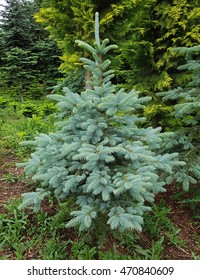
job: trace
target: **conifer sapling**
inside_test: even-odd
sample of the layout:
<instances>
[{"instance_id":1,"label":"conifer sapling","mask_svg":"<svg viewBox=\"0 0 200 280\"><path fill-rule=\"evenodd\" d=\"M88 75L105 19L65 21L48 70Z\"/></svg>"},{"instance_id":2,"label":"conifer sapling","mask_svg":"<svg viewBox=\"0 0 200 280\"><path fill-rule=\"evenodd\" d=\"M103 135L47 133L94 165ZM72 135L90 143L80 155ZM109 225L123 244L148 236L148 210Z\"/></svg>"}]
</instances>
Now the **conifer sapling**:
<instances>
[{"instance_id":1,"label":"conifer sapling","mask_svg":"<svg viewBox=\"0 0 200 280\"><path fill-rule=\"evenodd\" d=\"M162 96L164 101L172 100L176 104L172 106L172 117L179 119L179 125L176 126L176 130L171 137L171 139L164 149L167 151L179 151L179 159L183 160L187 163L184 167L177 169L173 176L169 176L167 182L170 183L174 180L182 184L184 190L188 191L191 185L199 186L200 174L200 100L200 93L199 89L200 85L200 62L199 58L200 50L200 44L199 46L189 47L178 47L173 50L179 53L185 55L186 63L178 67L178 70L185 70L192 74L192 79L185 88L177 87L179 88L172 89L166 92L161 92L157 95Z\"/></svg>"},{"instance_id":2,"label":"conifer sapling","mask_svg":"<svg viewBox=\"0 0 200 280\"><path fill-rule=\"evenodd\" d=\"M142 230L143 213L151 208L144 204L153 202L155 194L164 191L165 179L173 171L173 167L183 163L176 161L177 153L167 154L158 154L166 134L160 133L161 128L140 128L144 118L137 115L135 110L144 108L144 103L148 101L149 97L139 97L139 92L133 90L127 94L123 89L117 90L117 87L110 82L114 75L112 70L109 70L110 60L106 58L108 51L115 49L117 45L108 45L108 38L100 42L98 14L96 12L95 24L95 42L94 47L78 39L77 44L91 54L92 59L81 58L85 69L91 72L90 90L88 88L79 95L73 92L68 87L63 88L64 95L53 94L49 97L57 101L60 112L57 116L60 129L56 132L49 135L41 134L33 141L29 141L24 144L35 145L35 151L27 162L22 164L25 168L26 173L35 181L40 182L40 187L34 192L24 194L21 208L32 205L36 211L40 209L40 204L44 197L52 194L60 200L66 200L70 197L74 197L77 206L71 212L72 219L67 221L67 227L79 227L79 231L88 229L102 216L106 217L106 223L112 229L118 229L122 231L129 229Z\"/></svg>"}]
</instances>

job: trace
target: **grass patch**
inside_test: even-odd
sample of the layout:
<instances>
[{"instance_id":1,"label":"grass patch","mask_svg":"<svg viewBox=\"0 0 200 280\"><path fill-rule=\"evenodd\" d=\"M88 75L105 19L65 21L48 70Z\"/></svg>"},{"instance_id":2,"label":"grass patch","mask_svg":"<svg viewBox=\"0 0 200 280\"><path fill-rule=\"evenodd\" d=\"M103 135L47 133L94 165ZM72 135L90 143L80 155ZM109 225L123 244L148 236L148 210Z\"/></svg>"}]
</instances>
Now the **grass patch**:
<instances>
[{"instance_id":1,"label":"grass patch","mask_svg":"<svg viewBox=\"0 0 200 280\"><path fill-rule=\"evenodd\" d=\"M108 236L101 248L89 234L80 234L74 230L65 228L66 220L69 216L71 202L66 202L57 206L59 211L54 213L50 213L41 211L36 214L28 211L19 211L17 206L21 203L21 199L13 199L5 207L6 213L0 215L0 256L2 260L11 257L15 259L66 260L64 259L84 260L104 259L112 260L128 259L158 260L163 258L165 246L170 242L170 246L182 246L181 240L177 237L174 225L170 221L166 216L169 210L166 209L166 206L157 206L153 213L150 217L146 217L146 228L143 234L149 235L149 238L153 240L147 247L142 241L142 236L132 232L127 232L123 233L115 232L115 234ZM151 221L156 224L158 231L156 234L154 227L152 230ZM164 229L164 235L158 237ZM170 234L175 234L171 237L169 237Z\"/></svg>"}]
</instances>

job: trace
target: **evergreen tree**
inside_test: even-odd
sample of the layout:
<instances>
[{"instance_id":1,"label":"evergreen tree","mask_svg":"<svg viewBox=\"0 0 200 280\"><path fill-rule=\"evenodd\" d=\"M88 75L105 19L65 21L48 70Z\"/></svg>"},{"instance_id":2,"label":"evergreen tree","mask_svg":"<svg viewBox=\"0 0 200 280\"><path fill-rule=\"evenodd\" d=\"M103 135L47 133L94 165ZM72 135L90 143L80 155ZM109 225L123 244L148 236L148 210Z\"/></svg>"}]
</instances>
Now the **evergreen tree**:
<instances>
[{"instance_id":1,"label":"evergreen tree","mask_svg":"<svg viewBox=\"0 0 200 280\"><path fill-rule=\"evenodd\" d=\"M36 2L22 0L7 0L4 8L1 12L0 24L2 33L0 49L1 55L1 69L4 79L3 83L7 86L14 86L18 85L16 90L23 96L26 90L31 87L33 83L37 83L41 84L44 90L55 83L54 79L61 77L61 73L58 72L58 68L60 64L59 56L60 52L56 44L53 40L48 38L48 32L34 20L33 15L39 8Z\"/></svg>"},{"instance_id":2,"label":"evergreen tree","mask_svg":"<svg viewBox=\"0 0 200 280\"><path fill-rule=\"evenodd\" d=\"M6 33L7 34L6 39L6 45L8 49L16 47L24 49L29 49L34 43L36 38L35 34L36 24L33 18L34 11L36 12L35 8L36 8L34 3L29 1L23 0L6 0L5 3L4 8L1 12L1 26Z\"/></svg>"},{"instance_id":3,"label":"evergreen tree","mask_svg":"<svg viewBox=\"0 0 200 280\"><path fill-rule=\"evenodd\" d=\"M179 86L185 87L191 77L187 74L176 70L179 65L184 62L181 56L177 53L173 51L173 48L183 46L190 47L200 43L200 39L199 35L200 29L200 0L191 1L186 0L154 1L156 0L147 1L139 1L135 11L131 10L131 19L128 15L128 24L130 31L124 38L123 30L127 30L123 23L121 27L122 33L116 31L120 29L120 25L111 26L118 36L122 36L120 40L116 37L119 42L119 54L116 58L116 64L118 79L129 89L133 87L146 95L152 96L152 100L146 108L144 113L147 118L150 119L154 127L160 125L164 128L172 121L170 117L171 108L169 102L166 106L165 102L154 94L158 91L162 91Z\"/></svg>"},{"instance_id":4,"label":"evergreen tree","mask_svg":"<svg viewBox=\"0 0 200 280\"><path fill-rule=\"evenodd\" d=\"M37 22L43 24L46 29L48 30L51 35L56 41L58 45L63 52L62 60L65 62L61 66L62 71L67 72L72 69L76 68L81 65L79 61L80 56L80 52L77 47L74 43L75 38L81 38L86 41L91 42L92 35L93 31L93 8L94 8L90 0L79 1L73 0L68 1L64 0L62 1L53 0L49 1L42 1L42 5L39 11L35 16Z\"/></svg>"},{"instance_id":5,"label":"evergreen tree","mask_svg":"<svg viewBox=\"0 0 200 280\"><path fill-rule=\"evenodd\" d=\"M24 95L29 85L34 81L40 78L41 75L40 75L39 71L33 69L38 62L38 57L30 51L21 49L22 48L14 47L16 48L11 48L9 52L8 50L2 58L3 64L1 68L4 82L10 87L14 87L18 90L18 94L20 95L21 102L24 102Z\"/></svg>"},{"instance_id":6,"label":"evergreen tree","mask_svg":"<svg viewBox=\"0 0 200 280\"><path fill-rule=\"evenodd\" d=\"M25 168L26 173L35 181L41 183L41 187L34 192L23 194L24 199L21 208L34 204L34 210L39 210L42 199L51 194L63 201L73 196L77 207L71 213L72 219L66 223L68 228L78 226L80 230L86 230L97 224L100 218L101 228L106 224L112 229L124 230L129 229L142 230L143 213L151 208L144 204L153 202L156 193L164 191L165 180L175 167L184 164L176 160L178 153L164 154L159 154L163 141L168 135L160 133L160 128L154 129L150 127L142 129L140 126L144 119L136 115L136 109L144 109L144 103L148 101L149 97L138 98L138 91L133 90L127 94L123 89L118 90L110 81L113 76L113 71L109 70L110 60L106 59L108 51L115 49L117 45L108 45L107 38L101 42L99 38L98 13L96 13L95 42L94 47L82 41L76 41L79 46L91 53L93 60L86 58L80 60L85 64L84 68L92 72L91 89L84 90L81 94L73 93L68 87L63 89L64 95L50 95L53 99L58 101L60 112L58 116L60 130L49 135L41 134L32 141L23 143L35 146L35 151L27 162L22 164Z\"/></svg>"},{"instance_id":7,"label":"evergreen tree","mask_svg":"<svg viewBox=\"0 0 200 280\"><path fill-rule=\"evenodd\" d=\"M91 0L75 1L77 0L61 0L63 1L52 0L48 1L42 0L42 6L38 13L35 15L36 21L42 24L49 31L51 35L56 41L63 53L61 68L68 75L72 69L79 70L81 66L81 64L79 60L82 55L90 55L87 51L79 49L73 40L79 38L93 44L93 24L94 22L93 17L94 11L100 11L102 16L101 23L103 33L114 42L115 38L118 42L122 37L124 42L126 41L125 34L130 33L130 29L128 26L128 21L133 15L138 2L142 0L120 0L116 1L112 0L107 1Z\"/></svg>"},{"instance_id":8,"label":"evergreen tree","mask_svg":"<svg viewBox=\"0 0 200 280\"><path fill-rule=\"evenodd\" d=\"M68 1L64 0L60 1L54 0L49 1L43 0L42 7L36 16L36 20L42 23L45 27L56 40L63 51L63 68L66 69L78 66L78 60L80 56L80 52L74 43L73 38L81 38L86 41L92 43L93 21L93 11L101 11L101 24L103 33L113 42L119 44L119 49L118 56L115 55L116 65L120 75L130 88L136 85L141 91L154 91L169 88L172 80L178 84L183 82L184 78L176 71L177 65L180 61L170 49L179 46L192 46L199 41L199 19L200 15L199 0L192 1L186 0L172 0L168 1L148 0L128 0L108 1L90 0L78 1L72 0Z\"/></svg>"},{"instance_id":9,"label":"evergreen tree","mask_svg":"<svg viewBox=\"0 0 200 280\"><path fill-rule=\"evenodd\" d=\"M0 29L0 38L1 36L0 45L0 67L2 64L2 59L1 59L4 53L5 47L5 33L1 27Z\"/></svg>"},{"instance_id":10,"label":"evergreen tree","mask_svg":"<svg viewBox=\"0 0 200 280\"><path fill-rule=\"evenodd\" d=\"M126 83L130 86L134 86L139 90L149 92L149 93L168 89L172 86L182 85L186 85L188 81L187 76L177 71L177 67L184 60L173 51L173 48L183 46L190 47L200 43L199 33L200 29L199 18L200 20L200 0L193 1L185 0L176 0L162 1L151 0L149 1L138 1L137 10L131 14L132 18L129 23L130 33L120 45L121 56L120 54L122 71ZM118 25L115 30L119 29ZM124 63L126 67L124 70Z\"/></svg>"},{"instance_id":11,"label":"evergreen tree","mask_svg":"<svg viewBox=\"0 0 200 280\"><path fill-rule=\"evenodd\" d=\"M119 48L113 52L110 56L113 62L112 66L116 73L115 78L116 82L120 86L130 90L134 87L144 95L152 96L152 100L146 108L144 114L154 127L161 125L164 129L171 120L170 115L171 107L166 105L155 93L159 91L167 90L177 86L185 86L190 78L187 73L181 73L177 71L177 66L183 63L183 58L171 50L175 47L182 46L190 47L200 43L199 33L200 29L199 19L200 17L200 0L191 1L187 0L128 0L109 1L89 0L80 1L70 0L71 1L64 0L60 1L54 0L47 1L43 0L43 7L36 16L37 21L42 23L58 43L63 53L61 68L66 74L73 78L75 72L71 69L80 69L79 57L86 54L80 51L74 43L73 38L81 38L89 43L93 43L92 34L93 11L101 11L101 23L103 34L110 39L111 43L118 44Z\"/></svg>"},{"instance_id":12,"label":"evergreen tree","mask_svg":"<svg viewBox=\"0 0 200 280\"><path fill-rule=\"evenodd\" d=\"M200 174L200 104L200 44L199 46L189 47L190 48L184 47L174 49L181 54L185 56L186 60L185 64L178 67L179 70L184 70L188 71L192 73L192 79L189 83L187 87L183 88L179 87L166 92L160 93L158 95L163 97L164 101L168 102L172 100L175 105L173 106L172 117L178 119L177 124L176 130L171 140L166 146L166 149L173 151L179 151L179 157L188 163L177 172L175 177L177 182L182 182L185 190L188 190L191 184L199 184ZM169 182L175 178L173 177L169 178Z\"/></svg>"}]
</instances>

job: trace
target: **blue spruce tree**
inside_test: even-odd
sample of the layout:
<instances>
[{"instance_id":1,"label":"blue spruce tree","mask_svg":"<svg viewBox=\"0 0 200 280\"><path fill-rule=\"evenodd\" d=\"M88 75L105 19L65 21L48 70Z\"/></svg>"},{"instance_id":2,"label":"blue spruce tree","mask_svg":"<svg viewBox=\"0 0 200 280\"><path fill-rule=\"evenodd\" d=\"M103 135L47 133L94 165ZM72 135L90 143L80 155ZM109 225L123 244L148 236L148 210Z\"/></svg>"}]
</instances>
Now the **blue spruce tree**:
<instances>
[{"instance_id":1,"label":"blue spruce tree","mask_svg":"<svg viewBox=\"0 0 200 280\"><path fill-rule=\"evenodd\" d=\"M136 112L144 108L144 103L148 101L149 97L139 97L139 92L133 90L127 94L123 89L119 90L110 82L114 75L112 70L109 70L110 60L106 58L108 51L115 49L116 45L108 45L107 38L101 42L99 38L99 28L98 13L96 13L95 33L96 43L92 46L82 41L77 41L77 44L91 54L92 59L86 58L81 59L86 70L91 72L90 86L80 94L72 92L68 87L63 88L64 95L53 94L49 97L57 101L60 111L57 116L60 129L56 132L49 135L41 134L33 141L25 142L35 146L35 151L27 162L22 164L25 168L26 173L35 181L40 182L40 187L34 192L24 194L21 208L32 205L36 211L40 209L41 201L47 196L51 194L61 200L66 200L70 197L74 198L76 202L71 212L72 219L67 222L66 227L79 227L80 231L90 229L102 216L111 229L118 229L122 231L129 229L142 231L143 213L151 209L149 205L153 202L155 194L165 191L166 177L173 172L173 167L180 166L181 162L177 161L177 153L165 154L159 154L165 139L169 135L160 132L160 128L155 129L151 127L142 128L143 117L139 117Z\"/></svg>"},{"instance_id":2,"label":"blue spruce tree","mask_svg":"<svg viewBox=\"0 0 200 280\"><path fill-rule=\"evenodd\" d=\"M171 152L175 151L179 151L179 159L185 161L186 165L176 171L174 175L168 177L168 183L171 183L174 179L182 184L183 189L187 191L192 184L199 185L200 173L200 58L200 46L188 47L182 47L176 48L173 50L185 56L186 62L185 64L178 67L179 70L187 71L187 74L192 76L191 80L186 88L179 87L166 92L157 93L162 96L164 101L176 103L173 106L172 117L178 119L179 121L175 131L171 136L171 139L166 146L166 150Z\"/></svg>"}]
</instances>

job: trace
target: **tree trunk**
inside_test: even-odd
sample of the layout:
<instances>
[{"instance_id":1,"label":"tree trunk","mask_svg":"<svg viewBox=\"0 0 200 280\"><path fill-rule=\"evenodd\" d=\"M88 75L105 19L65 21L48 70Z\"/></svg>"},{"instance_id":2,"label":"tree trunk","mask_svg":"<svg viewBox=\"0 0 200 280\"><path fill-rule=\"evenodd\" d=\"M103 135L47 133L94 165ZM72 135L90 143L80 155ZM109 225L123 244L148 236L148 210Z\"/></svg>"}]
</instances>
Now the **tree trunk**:
<instances>
[{"instance_id":1,"label":"tree trunk","mask_svg":"<svg viewBox=\"0 0 200 280\"><path fill-rule=\"evenodd\" d=\"M93 85L92 87L91 83L88 82L91 82L91 72L89 70L85 70L85 89L93 89Z\"/></svg>"}]
</instances>

